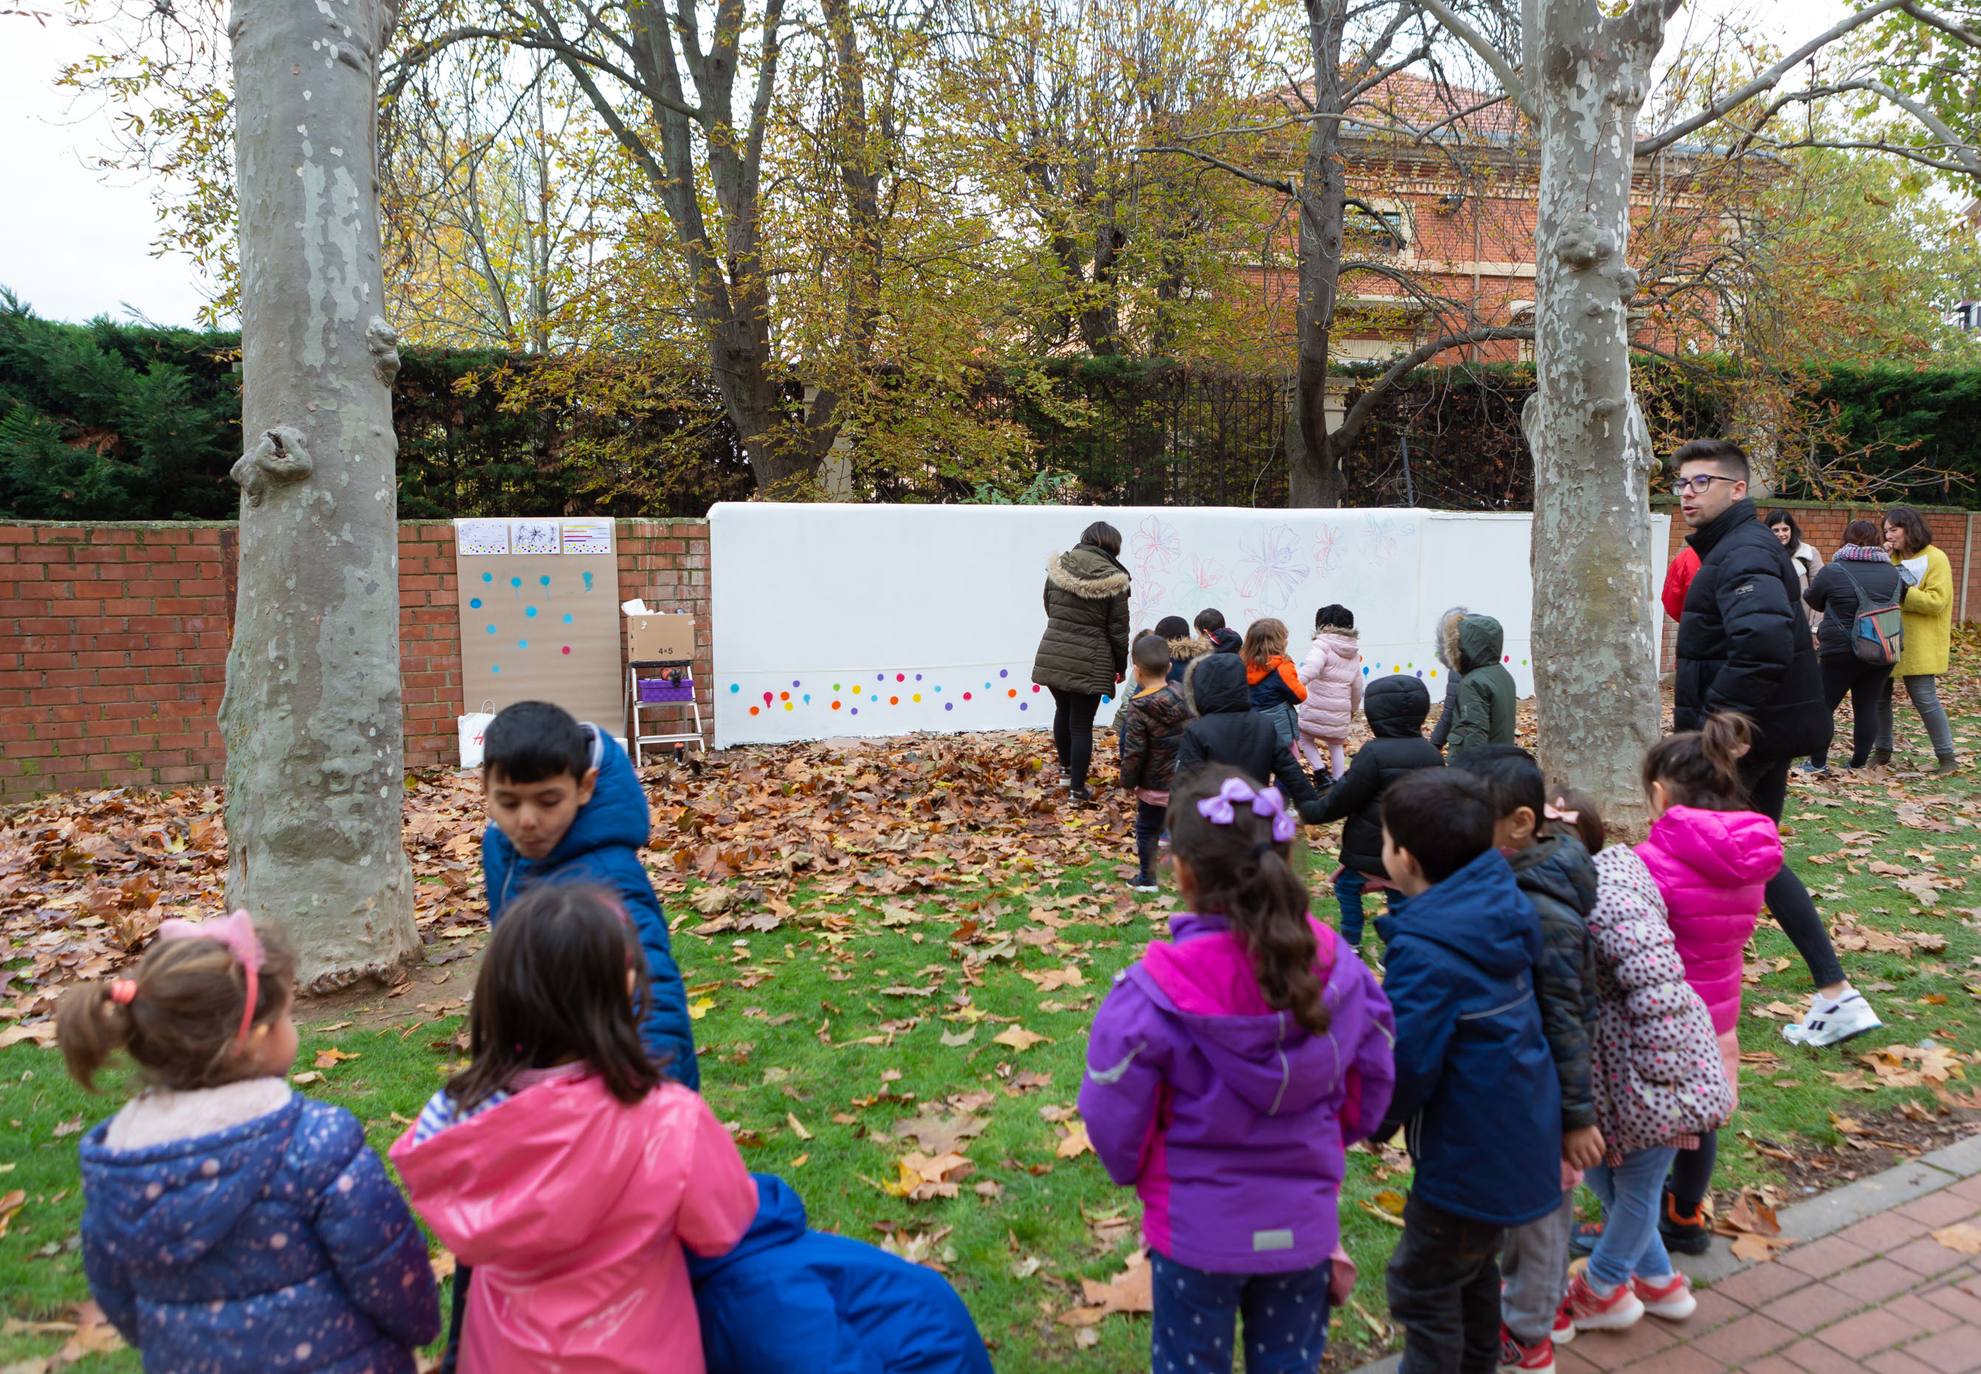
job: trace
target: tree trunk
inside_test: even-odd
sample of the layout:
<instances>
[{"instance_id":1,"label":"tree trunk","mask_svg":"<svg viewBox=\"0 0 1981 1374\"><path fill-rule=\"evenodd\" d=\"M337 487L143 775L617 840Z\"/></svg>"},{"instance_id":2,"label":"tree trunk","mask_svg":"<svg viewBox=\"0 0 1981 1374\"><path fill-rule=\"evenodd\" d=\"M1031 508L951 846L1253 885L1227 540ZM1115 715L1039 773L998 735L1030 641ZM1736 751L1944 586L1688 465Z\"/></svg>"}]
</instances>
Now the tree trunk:
<instances>
[{"instance_id":1,"label":"tree trunk","mask_svg":"<svg viewBox=\"0 0 1981 1374\"><path fill-rule=\"evenodd\" d=\"M1341 504L1339 463L1326 423L1328 371L1343 252L1346 176L1340 149L1342 126L1340 119L1322 117L1311 120L1298 193L1297 295L1296 316L1297 362L1295 401L1289 433L1289 505L1293 507L1332 507ZM1347 7L1336 0L1307 0L1308 36L1315 68L1314 111L1322 115L1342 113L1346 100L1341 55Z\"/></svg>"},{"instance_id":2,"label":"tree trunk","mask_svg":"<svg viewBox=\"0 0 1981 1374\"><path fill-rule=\"evenodd\" d=\"M1643 819L1639 763L1659 731L1648 494L1652 455L1647 427L1631 388L1627 309L1637 279L1626 263L1635 120L1648 88L1648 69L1662 36L1654 8L1642 0L1620 19L1606 20L1594 0L1540 0L1532 93L1539 107L1541 162L1537 240L1536 391L1523 412L1523 427L1535 461L1535 505L1532 531L1533 645L1543 766L1550 779L1587 789L1599 798L1611 820L1630 825Z\"/></svg>"},{"instance_id":3,"label":"tree trunk","mask_svg":"<svg viewBox=\"0 0 1981 1374\"><path fill-rule=\"evenodd\" d=\"M231 473L242 489L238 597L221 719L225 740L230 902L286 926L298 948L302 986L317 991L384 974L416 952L410 865L400 840L404 794L394 440L389 387L398 365L395 334L383 319L376 159L377 59L394 14L383 0L347 0L332 9L271 0L235 0L230 25L236 91L243 367L243 431L250 446Z\"/></svg>"}]
</instances>

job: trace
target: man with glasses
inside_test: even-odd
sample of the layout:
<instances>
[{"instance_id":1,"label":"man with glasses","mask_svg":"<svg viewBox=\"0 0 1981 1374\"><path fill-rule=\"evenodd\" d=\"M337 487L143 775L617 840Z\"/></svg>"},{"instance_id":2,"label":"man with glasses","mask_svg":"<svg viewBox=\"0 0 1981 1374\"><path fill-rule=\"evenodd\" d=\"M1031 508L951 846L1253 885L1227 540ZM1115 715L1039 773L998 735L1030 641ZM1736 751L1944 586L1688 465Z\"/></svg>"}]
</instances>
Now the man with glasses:
<instances>
[{"instance_id":1,"label":"man with glasses","mask_svg":"<svg viewBox=\"0 0 1981 1374\"><path fill-rule=\"evenodd\" d=\"M1688 541L1701 563L1685 595L1677 642L1676 729L1695 730L1714 712L1735 710L1753 722L1757 740L1741 767L1752 808L1780 822L1791 762L1823 745L1831 723L1796 572L1788 551L1759 519L1748 493L1749 463L1740 447L1724 440L1692 440L1673 454L1682 517L1693 532ZM1786 865L1766 887L1767 908L1797 948L1818 987L1802 1020L1782 1030L1791 1042L1817 1046L1833 1045L1882 1025L1869 1003L1850 986L1807 888Z\"/></svg>"}]
</instances>

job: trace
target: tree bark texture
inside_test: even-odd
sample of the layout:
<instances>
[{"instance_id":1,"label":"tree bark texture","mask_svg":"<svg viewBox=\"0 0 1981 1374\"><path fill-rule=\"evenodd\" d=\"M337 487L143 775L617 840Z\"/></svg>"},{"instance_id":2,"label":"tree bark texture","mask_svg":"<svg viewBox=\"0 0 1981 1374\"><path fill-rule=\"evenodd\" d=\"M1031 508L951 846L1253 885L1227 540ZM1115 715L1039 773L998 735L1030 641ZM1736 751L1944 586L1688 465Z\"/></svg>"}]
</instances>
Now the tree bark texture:
<instances>
[{"instance_id":1,"label":"tree bark texture","mask_svg":"<svg viewBox=\"0 0 1981 1374\"><path fill-rule=\"evenodd\" d=\"M1341 151L1342 121L1324 117L1311 120L1298 192L1297 379L1289 448L1289 504L1293 507L1333 507L1341 503L1339 462L1326 420L1328 371L1343 255L1346 173ZM1339 0L1307 0L1308 37L1315 68L1313 112L1324 115L1343 113L1347 102L1341 56L1348 7Z\"/></svg>"},{"instance_id":2,"label":"tree bark texture","mask_svg":"<svg viewBox=\"0 0 1981 1374\"><path fill-rule=\"evenodd\" d=\"M1638 766L1659 731L1648 494L1653 459L1647 427L1631 388L1627 308L1637 280L1626 262L1635 121L1647 93L1649 67L1661 40L1663 0L1641 0L1622 16L1607 19L1594 0L1539 0L1530 51L1540 70L1528 72L1540 126L1541 162L1537 252L1536 391L1523 412L1523 426L1536 466L1532 535L1533 645L1543 767L1551 780L1587 789L1600 799L1612 820L1630 827L1644 815Z\"/></svg>"},{"instance_id":3,"label":"tree bark texture","mask_svg":"<svg viewBox=\"0 0 1981 1374\"><path fill-rule=\"evenodd\" d=\"M385 973L416 951L410 866L402 844L403 766L394 438L389 387L398 365L395 334L383 318L376 165L377 58L394 17L383 0L235 0L229 25L236 85L245 453L231 473L242 489L238 597L221 719L225 740L230 902L286 926L298 949L302 985L317 991Z\"/></svg>"}]
</instances>

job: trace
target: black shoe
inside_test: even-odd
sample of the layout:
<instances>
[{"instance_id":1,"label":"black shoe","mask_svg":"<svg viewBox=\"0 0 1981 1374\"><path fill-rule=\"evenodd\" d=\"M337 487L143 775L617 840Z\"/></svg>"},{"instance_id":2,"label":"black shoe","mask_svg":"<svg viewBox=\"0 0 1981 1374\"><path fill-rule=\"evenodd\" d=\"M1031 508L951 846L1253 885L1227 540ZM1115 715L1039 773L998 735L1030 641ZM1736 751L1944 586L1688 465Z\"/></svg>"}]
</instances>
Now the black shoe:
<instances>
[{"instance_id":1,"label":"black shoe","mask_svg":"<svg viewBox=\"0 0 1981 1374\"><path fill-rule=\"evenodd\" d=\"M1682 1214L1676 1209L1675 1196L1668 1191L1664 1195L1664 1201L1659 1223L1660 1234L1668 1251L1693 1256L1707 1254L1711 1244L1711 1232L1704 1219L1703 1210L1696 1209L1688 1215Z\"/></svg>"},{"instance_id":2,"label":"black shoe","mask_svg":"<svg viewBox=\"0 0 1981 1374\"><path fill-rule=\"evenodd\" d=\"M1888 748L1876 748L1872 754L1871 765L1875 767L1887 767L1892 763L1893 751Z\"/></svg>"},{"instance_id":3,"label":"black shoe","mask_svg":"<svg viewBox=\"0 0 1981 1374\"><path fill-rule=\"evenodd\" d=\"M1074 803L1082 805L1090 804L1093 800L1093 795L1087 787L1081 786L1071 786L1070 791L1070 798Z\"/></svg>"}]
</instances>

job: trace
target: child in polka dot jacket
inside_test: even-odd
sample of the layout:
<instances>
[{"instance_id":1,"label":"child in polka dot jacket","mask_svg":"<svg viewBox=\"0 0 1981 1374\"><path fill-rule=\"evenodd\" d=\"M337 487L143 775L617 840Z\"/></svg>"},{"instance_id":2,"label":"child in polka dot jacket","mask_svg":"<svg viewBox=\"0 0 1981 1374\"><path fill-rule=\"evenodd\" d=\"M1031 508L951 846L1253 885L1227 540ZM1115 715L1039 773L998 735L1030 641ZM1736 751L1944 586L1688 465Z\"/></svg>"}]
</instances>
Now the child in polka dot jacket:
<instances>
[{"instance_id":1,"label":"child in polka dot jacket","mask_svg":"<svg viewBox=\"0 0 1981 1374\"><path fill-rule=\"evenodd\" d=\"M415 1348L435 1338L439 1327L437 1295L423 1236L351 1113L295 1094L285 1079L298 1045L292 1014L294 959L274 929L258 931L244 910L220 922L167 921L132 977L73 989L58 1013L58 1042L72 1075L87 1087L112 1052L124 1048L136 1062L146 1088L82 1141L84 1264L92 1294L149 1370L188 1374L252 1374L273 1370L412 1374Z\"/></svg>"}]
</instances>

